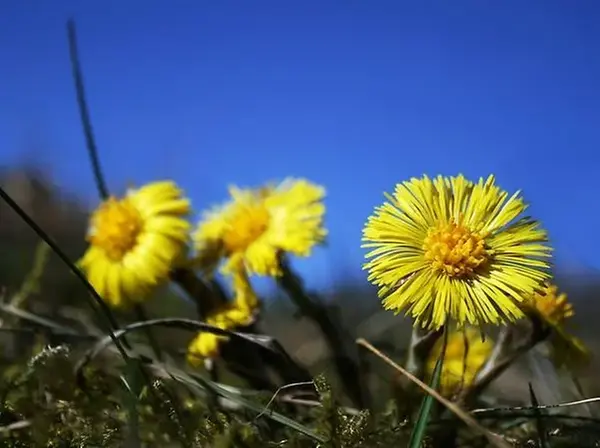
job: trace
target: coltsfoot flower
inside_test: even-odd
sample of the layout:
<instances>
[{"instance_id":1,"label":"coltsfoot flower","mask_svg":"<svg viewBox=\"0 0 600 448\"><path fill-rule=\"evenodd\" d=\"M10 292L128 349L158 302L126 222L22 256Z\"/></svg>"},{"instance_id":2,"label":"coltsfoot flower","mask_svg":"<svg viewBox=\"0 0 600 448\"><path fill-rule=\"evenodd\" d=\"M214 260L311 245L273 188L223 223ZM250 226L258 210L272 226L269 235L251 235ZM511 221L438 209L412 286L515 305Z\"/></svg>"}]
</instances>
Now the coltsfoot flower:
<instances>
[{"instance_id":1,"label":"coltsfoot flower","mask_svg":"<svg viewBox=\"0 0 600 448\"><path fill-rule=\"evenodd\" d=\"M524 310L536 313L551 329L551 334L549 339L550 351L550 357L557 367L565 366L571 368L583 367L590 360L590 352L582 341L567 331L566 326L567 321L575 314L572 304L568 300L567 294L559 293L558 286L547 281L543 286L536 291L523 304Z\"/></svg>"},{"instance_id":2,"label":"coltsfoot flower","mask_svg":"<svg viewBox=\"0 0 600 448\"><path fill-rule=\"evenodd\" d=\"M564 324L565 321L574 315L574 310L565 293L559 293L557 286L547 281L543 286L534 292L529 299L524 302L525 307L533 310L548 324L554 327Z\"/></svg>"},{"instance_id":3,"label":"coltsfoot flower","mask_svg":"<svg viewBox=\"0 0 600 448\"><path fill-rule=\"evenodd\" d=\"M237 269L232 275L232 280L235 296L234 302L225 304L215 311L206 319L206 323L225 330L234 330L240 327L246 326L254 322L259 303L258 299L245 271ZM204 359L217 357L219 353L220 344L228 339L226 336L222 336L207 332L200 332L192 341L188 347L187 357L188 363L194 366L200 365Z\"/></svg>"},{"instance_id":4,"label":"coltsfoot flower","mask_svg":"<svg viewBox=\"0 0 600 448\"><path fill-rule=\"evenodd\" d=\"M219 354L220 344L228 339L227 337L208 332L200 332L192 341L189 345L187 354L188 364L195 366L201 365L202 361L207 358L216 358ZM233 330L239 327L250 324L253 320L253 315L247 310L232 304L228 304L227 306L220 309L206 319L206 323L224 330Z\"/></svg>"},{"instance_id":5,"label":"coltsfoot flower","mask_svg":"<svg viewBox=\"0 0 600 448\"><path fill-rule=\"evenodd\" d=\"M546 243L547 235L537 222L527 217L518 219L527 206L517 193L511 196L496 185L493 175L474 183L460 175L450 178L439 176L433 180L426 176L398 184L393 195L386 195L388 200L370 216L363 230L363 247L370 248L364 268L369 271L369 280L377 286L385 308L399 312L404 310L425 328L436 329L452 320L458 325L487 323L502 324L524 316L518 304L549 277L548 268L551 249Z\"/></svg>"},{"instance_id":6,"label":"coltsfoot flower","mask_svg":"<svg viewBox=\"0 0 600 448\"><path fill-rule=\"evenodd\" d=\"M326 231L323 226L325 207L323 203L325 192L323 188L302 179L288 179L278 185L270 185L257 189L240 189L236 187L230 187L231 200L226 204L205 212L194 236L194 240L198 255L199 264L208 272L213 271L224 257L223 272L228 273L241 262L249 273L266 276L277 276L281 274L278 256L280 252L290 253L298 256L308 256L315 245L323 241L326 235Z\"/></svg>"},{"instance_id":7,"label":"coltsfoot flower","mask_svg":"<svg viewBox=\"0 0 600 448\"><path fill-rule=\"evenodd\" d=\"M79 263L91 284L107 303L115 307L123 306L141 301L158 286L167 280L174 265L186 252L189 238L190 225L186 218L190 211L190 201L184 197L183 192L171 181L162 181L148 184L137 189L130 189L122 199L111 197L101 203L91 217L87 237L89 247Z\"/></svg>"},{"instance_id":8,"label":"coltsfoot flower","mask_svg":"<svg viewBox=\"0 0 600 448\"><path fill-rule=\"evenodd\" d=\"M493 349L493 344L491 340L482 338L481 331L468 327L461 330L451 332L448 337L440 381L440 393L448 397L460 392L464 388L470 386L489 357ZM431 378L437 361L441 355L444 340L443 336L436 343L429 355L426 367L428 377Z\"/></svg>"}]
</instances>

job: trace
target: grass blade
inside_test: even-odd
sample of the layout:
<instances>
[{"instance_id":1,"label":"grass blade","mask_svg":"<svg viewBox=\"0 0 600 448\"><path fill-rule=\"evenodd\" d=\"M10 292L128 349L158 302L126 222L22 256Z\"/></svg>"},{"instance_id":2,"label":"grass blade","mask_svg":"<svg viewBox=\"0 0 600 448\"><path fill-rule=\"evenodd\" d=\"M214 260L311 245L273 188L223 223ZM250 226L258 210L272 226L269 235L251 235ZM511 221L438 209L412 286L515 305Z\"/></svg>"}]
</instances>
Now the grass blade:
<instances>
[{"instance_id":1,"label":"grass blade","mask_svg":"<svg viewBox=\"0 0 600 448\"><path fill-rule=\"evenodd\" d=\"M102 339L87 352L77 366L75 370L79 371L104 349L112 343L118 342L122 338L129 332L146 329L150 327L157 326L172 328L177 328L192 331L202 331L209 332L214 334L243 340L260 346L269 350L273 350L277 347L272 338L267 336L254 334L249 334L225 330L205 323L190 319L178 318L163 318L139 322L128 325L114 332L113 337L106 337Z\"/></svg>"},{"instance_id":2,"label":"grass blade","mask_svg":"<svg viewBox=\"0 0 600 448\"><path fill-rule=\"evenodd\" d=\"M327 440L308 427L278 412L270 410L265 406L254 402L244 397L239 393L224 386L196 374L190 374L168 366L161 367L172 377L194 388L197 388L205 393L210 392L237 404L238 405L256 413L258 417L264 417L279 423L292 429L320 443L325 443Z\"/></svg>"},{"instance_id":3,"label":"grass blade","mask_svg":"<svg viewBox=\"0 0 600 448\"><path fill-rule=\"evenodd\" d=\"M16 307L11 304L6 304L0 303L0 312L2 312L23 320L30 322L42 327L46 328L51 331L75 336L86 336L71 328L60 324L47 318L39 316Z\"/></svg>"},{"instance_id":4,"label":"grass blade","mask_svg":"<svg viewBox=\"0 0 600 448\"><path fill-rule=\"evenodd\" d=\"M113 330L118 328L118 325L108 306L87 279L81 271L69 258L56 242L26 213L12 198L4 189L0 187L0 198L6 202L19 216L53 251L68 267L71 272L79 279L90 293L92 301L88 300L88 303L94 312L102 318L106 331L124 359L128 360L130 359L122 343L115 338ZM86 295L89 299L90 296Z\"/></svg>"},{"instance_id":5,"label":"grass blade","mask_svg":"<svg viewBox=\"0 0 600 448\"><path fill-rule=\"evenodd\" d=\"M124 338L123 343L115 337L115 330L118 329L118 325L109 307L80 270L69 258L55 241L23 210L4 189L0 187L0 198L4 200L19 216L57 255L68 267L73 274L81 281L88 290L91 295L85 295L93 312L100 316L103 323L109 339L114 343L120 354L126 362L128 373L141 368L139 364L129 356L125 348L127 342ZM137 431L137 408L134 413L130 415L132 421L129 422L130 426L130 431ZM144 371L139 373L145 378ZM135 443L129 446L137 446ZM133 381L130 375L129 379Z\"/></svg>"},{"instance_id":6,"label":"grass blade","mask_svg":"<svg viewBox=\"0 0 600 448\"><path fill-rule=\"evenodd\" d=\"M199 376L194 375L193 377L199 381L204 386L211 389L214 393L237 403L255 412L260 416L264 416L268 418L291 428L321 443L325 443L327 440L304 425L282 414L270 410L263 405L252 402L225 388L216 383L207 380Z\"/></svg>"},{"instance_id":7,"label":"grass blade","mask_svg":"<svg viewBox=\"0 0 600 448\"><path fill-rule=\"evenodd\" d=\"M411 448L419 448L425 435L426 429L430 416L434 400L433 396L428 394L424 398L421 404L417 420L412 432L408 446ZM437 390L439 386L441 377L444 355L442 351L442 355L438 359L435 366L432 379L430 385L432 389Z\"/></svg>"},{"instance_id":8,"label":"grass blade","mask_svg":"<svg viewBox=\"0 0 600 448\"><path fill-rule=\"evenodd\" d=\"M130 332L154 326L160 326L172 328L177 328L194 331L205 331L220 335L244 340L261 346L270 350L277 350L278 344L272 338L267 336L241 333L224 330L195 320L178 318L164 318L134 323L115 331L114 335L117 340L123 337ZM287 426L321 443L327 441L307 427L282 414L268 410L264 406L248 400L216 383L197 375L184 375L192 378L206 390L235 402L240 405L272 420ZM82 359L77 365L76 370L80 370L98 354L113 342L112 338L106 337L97 343ZM181 381L181 376L169 370L171 376Z\"/></svg>"},{"instance_id":9,"label":"grass blade","mask_svg":"<svg viewBox=\"0 0 600 448\"><path fill-rule=\"evenodd\" d=\"M140 360L133 360L125 366L126 374L120 377L126 389L126 395L124 399L124 403L127 413L127 427L126 446L136 448L141 446L140 433L140 417L138 407L139 398L143 385L144 379L141 374L143 368L138 364Z\"/></svg>"},{"instance_id":10,"label":"grass blade","mask_svg":"<svg viewBox=\"0 0 600 448\"><path fill-rule=\"evenodd\" d=\"M11 300L10 304L16 308L19 308L33 293L37 293L39 291L42 277L46 268L51 250L49 246L42 240L38 245L35 252L33 265L31 270L27 275L19 290Z\"/></svg>"},{"instance_id":11,"label":"grass blade","mask_svg":"<svg viewBox=\"0 0 600 448\"><path fill-rule=\"evenodd\" d=\"M105 199L110 195L101 169L89 111L86 98L82 71L78 51L77 39L75 23L73 19L69 19L66 26L69 48L69 52L72 69L72 74L74 82L79 112L84 133L88 152L92 166L94 177L98 191L102 199Z\"/></svg>"}]
</instances>

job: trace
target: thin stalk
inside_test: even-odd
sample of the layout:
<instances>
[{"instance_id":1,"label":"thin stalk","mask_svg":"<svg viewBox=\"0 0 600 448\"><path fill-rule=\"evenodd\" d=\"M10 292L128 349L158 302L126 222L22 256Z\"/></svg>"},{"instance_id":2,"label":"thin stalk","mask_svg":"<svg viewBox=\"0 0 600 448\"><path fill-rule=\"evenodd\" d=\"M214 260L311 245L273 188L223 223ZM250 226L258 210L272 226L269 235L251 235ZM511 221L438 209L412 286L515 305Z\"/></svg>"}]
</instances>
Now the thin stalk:
<instances>
[{"instance_id":1,"label":"thin stalk","mask_svg":"<svg viewBox=\"0 0 600 448\"><path fill-rule=\"evenodd\" d=\"M219 383L219 378L218 367L214 359L206 359L204 362L204 366L209 375L210 380L215 383ZM214 390L208 390L208 402L209 408L212 414L215 415L219 408L219 398L217 394Z\"/></svg>"},{"instance_id":2,"label":"thin stalk","mask_svg":"<svg viewBox=\"0 0 600 448\"><path fill-rule=\"evenodd\" d=\"M68 267L71 272L81 281L88 290L93 300L87 302L93 311L102 317L105 330L125 360L129 360L130 358L123 345L119 340L115 337L114 333L119 327L109 308L84 275L62 250L56 242L26 213L12 198L4 189L0 187L0 198L5 201L30 228L32 228L37 235L46 242L57 255Z\"/></svg>"},{"instance_id":3,"label":"thin stalk","mask_svg":"<svg viewBox=\"0 0 600 448\"><path fill-rule=\"evenodd\" d=\"M89 110L85 93L83 78L79 56L75 22L72 18L67 21L67 33L68 39L70 60L72 68L72 74L75 88L78 107L82 126L84 133L88 153L92 166L94 177L98 191L102 199L106 199L109 195L109 191L101 169L96 142L95 141Z\"/></svg>"},{"instance_id":4,"label":"thin stalk","mask_svg":"<svg viewBox=\"0 0 600 448\"><path fill-rule=\"evenodd\" d=\"M17 308L21 307L31 294L36 293L39 289L42 277L44 273L50 254L50 248L44 241L40 241L36 249L34 257L34 262L31 271L28 273L26 278L18 292L13 297L10 303L13 307Z\"/></svg>"},{"instance_id":5,"label":"thin stalk","mask_svg":"<svg viewBox=\"0 0 600 448\"><path fill-rule=\"evenodd\" d=\"M445 327L435 330L425 330L416 324L412 329L410 340L405 363L405 369L417 378L421 378L425 377L426 371L426 365L431 351L433 347L443 334ZM412 412L412 403L419 398L420 391L416 388L414 383L403 374L394 381L393 386L397 407L408 415Z\"/></svg>"},{"instance_id":6,"label":"thin stalk","mask_svg":"<svg viewBox=\"0 0 600 448\"><path fill-rule=\"evenodd\" d=\"M152 349L158 361L162 362L164 358L162 352L153 332L150 327L144 327L145 332ZM136 304L133 309L136 316L139 321L146 321L150 320L147 315L144 308L141 304Z\"/></svg>"},{"instance_id":7,"label":"thin stalk","mask_svg":"<svg viewBox=\"0 0 600 448\"><path fill-rule=\"evenodd\" d=\"M538 317L531 315L530 319L532 326L528 335L524 339L523 337L515 347L512 343L514 339L513 328L503 330L490 357L477 375L471 386L465 389L458 397L457 402L466 407L484 391L488 386L511 366L518 358L526 353L548 337L549 330Z\"/></svg>"},{"instance_id":8,"label":"thin stalk","mask_svg":"<svg viewBox=\"0 0 600 448\"><path fill-rule=\"evenodd\" d=\"M348 347L337 326L324 306L307 294L300 279L291 269L284 256L280 259L282 274L277 280L279 285L286 293L304 315L309 318L318 326L328 345L333 358L336 369L342 383L353 403L360 408L364 408L365 398L359 370L355 357L348 353Z\"/></svg>"},{"instance_id":9,"label":"thin stalk","mask_svg":"<svg viewBox=\"0 0 600 448\"><path fill-rule=\"evenodd\" d=\"M221 300L210 287L191 270L183 268L175 269L171 274L171 280L175 283L195 302L197 310L197 314L200 320L204 320L213 310L217 309L220 304Z\"/></svg>"},{"instance_id":10,"label":"thin stalk","mask_svg":"<svg viewBox=\"0 0 600 448\"><path fill-rule=\"evenodd\" d=\"M417 448L421 447L431 415L434 409L434 397L428 393L423 399L420 406L418 415L408 444L410 448ZM445 327L443 343L441 352L436 362L430 384L431 389L437 391L440 385L443 369L444 360L446 353L448 334L447 327ZM446 444L451 444L455 438L454 426L444 439Z\"/></svg>"}]
</instances>

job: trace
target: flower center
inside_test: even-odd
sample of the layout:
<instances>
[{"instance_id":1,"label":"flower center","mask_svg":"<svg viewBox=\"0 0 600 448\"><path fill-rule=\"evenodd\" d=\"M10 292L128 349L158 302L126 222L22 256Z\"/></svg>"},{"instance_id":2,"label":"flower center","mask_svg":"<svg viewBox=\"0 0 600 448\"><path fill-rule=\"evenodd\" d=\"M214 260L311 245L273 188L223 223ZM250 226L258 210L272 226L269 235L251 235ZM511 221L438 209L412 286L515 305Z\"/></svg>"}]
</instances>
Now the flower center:
<instances>
[{"instance_id":1,"label":"flower center","mask_svg":"<svg viewBox=\"0 0 600 448\"><path fill-rule=\"evenodd\" d=\"M478 269L484 266L491 254L486 250L484 238L480 233L474 232L462 225L454 222L445 224L441 224L436 228L431 229L424 241L423 248L425 252L425 259L430 262L433 269L455 278L462 278L471 276Z\"/></svg>"},{"instance_id":2,"label":"flower center","mask_svg":"<svg viewBox=\"0 0 600 448\"><path fill-rule=\"evenodd\" d=\"M122 259L126 253L130 251L135 245L139 234L142 228L142 220L138 211L128 199L117 200L113 196L104 202L93 214L91 220L91 226L88 238L91 244L103 250L108 258L117 261Z\"/></svg>"},{"instance_id":3,"label":"flower center","mask_svg":"<svg viewBox=\"0 0 600 448\"><path fill-rule=\"evenodd\" d=\"M228 230L225 234L223 240L226 249L228 253L243 251L266 231L268 227L270 219L270 215L266 207L261 204L254 204L250 206L246 205L238 208L232 218Z\"/></svg>"}]
</instances>

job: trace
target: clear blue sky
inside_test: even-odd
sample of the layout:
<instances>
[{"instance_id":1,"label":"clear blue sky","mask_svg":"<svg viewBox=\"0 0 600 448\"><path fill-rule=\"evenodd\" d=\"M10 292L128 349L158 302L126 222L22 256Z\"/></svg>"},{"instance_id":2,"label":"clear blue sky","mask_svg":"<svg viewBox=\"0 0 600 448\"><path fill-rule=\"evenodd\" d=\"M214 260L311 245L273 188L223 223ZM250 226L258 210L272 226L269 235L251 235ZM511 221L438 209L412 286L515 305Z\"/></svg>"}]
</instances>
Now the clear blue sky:
<instances>
[{"instance_id":1,"label":"clear blue sky","mask_svg":"<svg viewBox=\"0 0 600 448\"><path fill-rule=\"evenodd\" d=\"M129 182L141 183L167 177L176 178L191 196L197 211L225 197L227 183L252 185L290 175L307 177L328 187L328 222L331 234L330 249L299 265L319 283L341 270L359 276L363 253L359 246L363 221L395 183L413 176L459 173L475 178L493 173L507 190L523 189L533 214L543 220L557 249L558 263L600 267L598 232L600 183L600 3L592 1L515 0L491 1L276 0L200 1L43 1L4 2L0 7L0 165L34 157L51 167L62 186L76 191L92 204L95 197L71 82L64 23L69 15L76 17L83 63L96 135L110 187L119 191Z\"/></svg>"}]
</instances>

